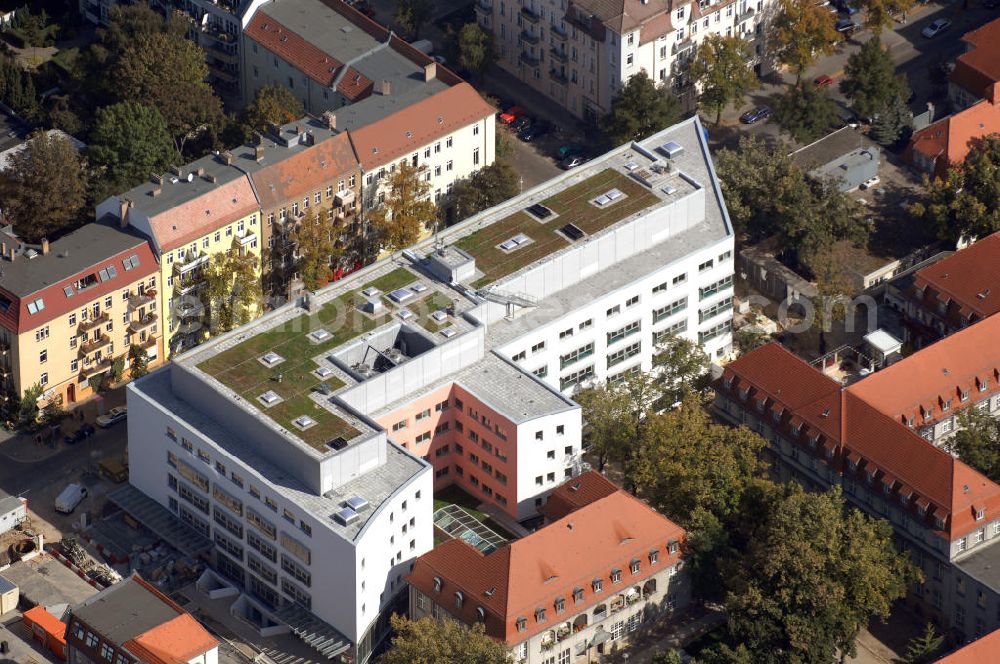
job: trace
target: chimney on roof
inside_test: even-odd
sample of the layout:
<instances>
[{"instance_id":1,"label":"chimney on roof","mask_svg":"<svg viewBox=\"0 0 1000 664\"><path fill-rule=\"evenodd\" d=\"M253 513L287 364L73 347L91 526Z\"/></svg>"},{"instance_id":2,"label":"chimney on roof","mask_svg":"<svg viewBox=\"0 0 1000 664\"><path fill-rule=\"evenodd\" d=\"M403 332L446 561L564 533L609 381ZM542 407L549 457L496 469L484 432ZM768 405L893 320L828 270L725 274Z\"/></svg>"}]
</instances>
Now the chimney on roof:
<instances>
[{"instance_id":1,"label":"chimney on roof","mask_svg":"<svg viewBox=\"0 0 1000 664\"><path fill-rule=\"evenodd\" d=\"M162 194L162 188L160 187L155 187L151 192L151 196L155 198L161 194Z\"/></svg>"},{"instance_id":2,"label":"chimney on roof","mask_svg":"<svg viewBox=\"0 0 1000 664\"><path fill-rule=\"evenodd\" d=\"M42 238L41 243L41 249L42 255L47 255L50 249L50 245L47 238Z\"/></svg>"},{"instance_id":3,"label":"chimney on roof","mask_svg":"<svg viewBox=\"0 0 1000 664\"><path fill-rule=\"evenodd\" d=\"M205 173L205 168L201 167L199 167L196 172L197 176L202 177Z\"/></svg>"},{"instance_id":4,"label":"chimney on roof","mask_svg":"<svg viewBox=\"0 0 1000 664\"><path fill-rule=\"evenodd\" d=\"M331 131L336 131L337 127L336 116L335 112L327 110L322 115L327 127Z\"/></svg>"},{"instance_id":5,"label":"chimney on roof","mask_svg":"<svg viewBox=\"0 0 1000 664\"><path fill-rule=\"evenodd\" d=\"M268 130L271 135L280 139L281 135L281 126L274 122L268 122Z\"/></svg>"},{"instance_id":6,"label":"chimney on roof","mask_svg":"<svg viewBox=\"0 0 1000 664\"><path fill-rule=\"evenodd\" d=\"M208 182L213 184L217 182L217 177L213 174L206 174L203 178Z\"/></svg>"},{"instance_id":7,"label":"chimney on roof","mask_svg":"<svg viewBox=\"0 0 1000 664\"><path fill-rule=\"evenodd\" d=\"M3 241L0 245L0 256L5 257L6 257L7 253L7 245L6 241Z\"/></svg>"},{"instance_id":8,"label":"chimney on roof","mask_svg":"<svg viewBox=\"0 0 1000 664\"><path fill-rule=\"evenodd\" d=\"M120 199L119 218L120 227L124 228L128 226L128 213L131 206L131 201L124 197Z\"/></svg>"},{"instance_id":9,"label":"chimney on roof","mask_svg":"<svg viewBox=\"0 0 1000 664\"><path fill-rule=\"evenodd\" d=\"M437 64L434 60L424 65L424 82L430 82L436 78L437 70Z\"/></svg>"},{"instance_id":10,"label":"chimney on roof","mask_svg":"<svg viewBox=\"0 0 1000 664\"><path fill-rule=\"evenodd\" d=\"M264 157L264 148L261 144L255 147L255 160L260 163Z\"/></svg>"},{"instance_id":11,"label":"chimney on roof","mask_svg":"<svg viewBox=\"0 0 1000 664\"><path fill-rule=\"evenodd\" d=\"M183 171L181 167L177 166L171 166L171 170L175 176L180 177L183 175Z\"/></svg>"},{"instance_id":12,"label":"chimney on roof","mask_svg":"<svg viewBox=\"0 0 1000 664\"><path fill-rule=\"evenodd\" d=\"M163 183L163 176L157 173L153 173L151 177L151 181L155 184L158 185L162 185Z\"/></svg>"},{"instance_id":13,"label":"chimney on roof","mask_svg":"<svg viewBox=\"0 0 1000 664\"><path fill-rule=\"evenodd\" d=\"M232 165L233 161L233 153L227 150L221 153L220 158L221 156L221 161L227 165Z\"/></svg>"},{"instance_id":14,"label":"chimney on roof","mask_svg":"<svg viewBox=\"0 0 1000 664\"><path fill-rule=\"evenodd\" d=\"M992 106L1000 105L1000 82L994 82L987 90L986 98Z\"/></svg>"},{"instance_id":15,"label":"chimney on roof","mask_svg":"<svg viewBox=\"0 0 1000 664\"><path fill-rule=\"evenodd\" d=\"M389 96L391 92L391 82L387 79L383 79L381 83L381 94L384 96Z\"/></svg>"}]
</instances>

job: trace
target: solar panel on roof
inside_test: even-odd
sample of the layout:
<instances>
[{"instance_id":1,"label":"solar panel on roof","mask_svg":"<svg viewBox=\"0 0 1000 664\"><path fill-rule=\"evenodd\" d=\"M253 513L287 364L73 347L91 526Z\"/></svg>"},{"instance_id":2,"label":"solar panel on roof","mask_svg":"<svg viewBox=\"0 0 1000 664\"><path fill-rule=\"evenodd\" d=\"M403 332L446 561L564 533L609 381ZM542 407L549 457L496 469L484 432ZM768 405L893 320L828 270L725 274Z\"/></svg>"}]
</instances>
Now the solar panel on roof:
<instances>
[{"instance_id":1,"label":"solar panel on roof","mask_svg":"<svg viewBox=\"0 0 1000 664\"><path fill-rule=\"evenodd\" d=\"M361 517L353 509L345 507L334 514L334 519L340 524L344 526L350 525L358 521Z\"/></svg>"},{"instance_id":2,"label":"solar panel on roof","mask_svg":"<svg viewBox=\"0 0 1000 664\"><path fill-rule=\"evenodd\" d=\"M530 241L529 237L523 233L519 233L519 234L515 236L512 240L514 242L518 245L524 244Z\"/></svg>"},{"instance_id":3,"label":"solar panel on roof","mask_svg":"<svg viewBox=\"0 0 1000 664\"><path fill-rule=\"evenodd\" d=\"M352 496L345 500L345 505L358 512L368 508L369 502L365 499L359 496Z\"/></svg>"},{"instance_id":4,"label":"solar panel on roof","mask_svg":"<svg viewBox=\"0 0 1000 664\"><path fill-rule=\"evenodd\" d=\"M658 150L669 158L673 158L679 155L683 152L683 147L674 141L668 141L668 142L659 146Z\"/></svg>"},{"instance_id":5,"label":"solar panel on roof","mask_svg":"<svg viewBox=\"0 0 1000 664\"><path fill-rule=\"evenodd\" d=\"M505 251L510 251L514 249L519 245L512 240L508 240L503 242L498 246Z\"/></svg>"},{"instance_id":6,"label":"solar panel on roof","mask_svg":"<svg viewBox=\"0 0 1000 664\"><path fill-rule=\"evenodd\" d=\"M559 229L561 232L573 241L579 240L585 236L584 232L574 224L570 223L563 226Z\"/></svg>"},{"instance_id":7,"label":"solar panel on roof","mask_svg":"<svg viewBox=\"0 0 1000 664\"><path fill-rule=\"evenodd\" d=\"M597 205L602 206L606 205L612 201L607 195L602 195L593 200Z\"/></svg>"}]
</instances>

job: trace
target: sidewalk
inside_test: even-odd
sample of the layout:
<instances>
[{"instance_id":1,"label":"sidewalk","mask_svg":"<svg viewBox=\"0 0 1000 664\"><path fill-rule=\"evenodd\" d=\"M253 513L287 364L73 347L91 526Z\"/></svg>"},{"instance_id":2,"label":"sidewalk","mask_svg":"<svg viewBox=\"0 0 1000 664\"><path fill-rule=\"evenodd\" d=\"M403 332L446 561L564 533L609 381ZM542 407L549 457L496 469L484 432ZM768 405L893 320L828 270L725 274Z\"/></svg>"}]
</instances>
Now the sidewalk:
<instances>
[{"instance_id":1,"label":"sidewalk","mask_svg":"<svg viewBox=\"0 0 1000 664\"><path fill-rule=\"evenodd\" d=\"M88 399L72 409L53 436L47 428L32 434L21 433L12 435L8 432L4 432L8 437L0 442L0 455L14 461L24 463L39 463L56 455L67 445L61 440L64 435L75 432L84 421L93 425L99 415L105 413L113 407L125 405L125 387L121 386L104 394Z\"/></svg>"}]
</instances>

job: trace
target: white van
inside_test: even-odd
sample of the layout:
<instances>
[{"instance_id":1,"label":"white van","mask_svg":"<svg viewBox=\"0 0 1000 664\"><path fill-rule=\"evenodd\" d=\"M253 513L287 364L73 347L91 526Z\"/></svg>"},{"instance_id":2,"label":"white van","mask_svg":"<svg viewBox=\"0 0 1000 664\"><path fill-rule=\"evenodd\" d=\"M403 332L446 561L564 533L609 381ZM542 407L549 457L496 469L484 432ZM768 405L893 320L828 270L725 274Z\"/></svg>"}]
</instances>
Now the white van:
<instances>
[{"instance_id":1,"label":"white van","mask_svg":"<svg viewBox=\"0 0 1000 664\"><path fill-rule=\"evenodd\" d=\"M68 514L72 512L88 494L86 487L80 484L74 483L68 484L55 500L55 508L57 512Z\"/></svg>"}]
</instances>

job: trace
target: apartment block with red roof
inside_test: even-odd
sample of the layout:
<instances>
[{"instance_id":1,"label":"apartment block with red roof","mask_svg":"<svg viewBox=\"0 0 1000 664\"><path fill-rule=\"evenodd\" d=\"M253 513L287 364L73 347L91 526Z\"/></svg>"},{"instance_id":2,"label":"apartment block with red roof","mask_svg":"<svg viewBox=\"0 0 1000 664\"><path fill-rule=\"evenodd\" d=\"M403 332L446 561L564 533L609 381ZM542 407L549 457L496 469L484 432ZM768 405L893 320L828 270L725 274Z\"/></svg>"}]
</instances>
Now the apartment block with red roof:
<instances>
[{"instance_id":1,"label":"apartment block with red roof","mask_svg":"<svg viewBox=\"0 0 1000 664\"><path fill-rule=\"evenodd\" d=\"M487 634L509 646L517 664L576 661L579 656L596 657L618 652L645 622L662 619L682 610L690 601L690 588L680 555L686 531L592 470L556 488L551 497L560 507L548 524L531 534L485 553L460 539L450 540L419 557L407 579L410 585L410 616L415 619L431 616L484 625Z\"/></svg>"},{"instance_id":2,"label":"apartment block with red roof","mask_svg":"<svg viewBox=\"0 0 1000 664\"><path fill-rule=\"evenodd\" d=\"M998 408L999 361L987 369L988 357L983 357L984 339L999 333L1000 319L991 318L943 340L846 388L777 344L769 344L730 363L716 384L715 409L724 419L757 430L769 443L767 455L779 480L797 481L807 488L820 491L839 484L850 504L893 525L899 542L924 574L924 582L913 588L909 599L919 611L952 628L960 640L975 638L1000 625L1000 555L1000 502L1000 486L922 437L928 436L927 429L962 407ZM929 410L926 423L920 411L921 404Z\"/></svg>"},{"instance_id":3,"label":"apartment block with red roof","mask_svg":"<svg viewBox=\"0 0 1000 664\"><path fill-rule=\"evenodd\" d=\"M153 367L163 359L163 331L156 305L159 267L145 236L109 221L90 223L50 243L29 244L16 237L10 227L3 229L0 263L0 380L4 405L16 403L30 386L41 386L40 407L54 400L68 407L94 393L92 384L111 373L113 360L126 357L132 344L142 347Z\"/></svg>"},{"instance_id":4,"label":"apartment block with red roof","mask_svg":"<svg viewBox=\"0 0 1000 664\"><path fill-rule=\"evenodd\" d=\"M962 163L974 146L977 140L994 133L1000 132L1000 82L990 88L985 99L976 102L969 107L944 118L914 133L904 153L904 159L918 170L933 176L943 177L951 166Z\"/></svg>"},{"instance_id":5,"label":"apartment block with red roof","mask_svg":"<svg viewBox=\"0 0 1000 664\"><path fill-rule=\"evenodd\" d=\"M244 87L249 102L262 86L281 85L297 96L310 114L319 115L329 111L332 127L350 132L366 177L365 204L370 207L385 196L379 183L403 159L422 170L435 202L448 193L454 182L495 161L494 110L467 82L340 0L302 0L283 2L272 1L260 6L244 32Z\"/></svg>"},{"instance_id":6,"label":"apartment block with red roof","mask_svg":"<svg viewBox=\"0 0 1000 664\"><path fill-rule=\"evenodd\" d=\"M948 98L954 110L965 109L982 99L989 98L995 86L1000 83L1000 18L963 35L962 40L966 45L966 52L956 58L954 68L949 76L948 91Z\"/></svg>"},{"instance_id":7,"label":"apartment block with red roof","mask_svg":"<svg viewBox=\"0 0 1000 664\"><path fill-rule=\"evenodd\" d=\"M887 303L902 314L905 340L919 348L967 327L1000 311L1000 232L986 237L957 252L929 265L894 283L887 294Z\"/></svg>"},{"instance_id":8,"label":"apartment block with red roof","mask_svg":"<svg viewBox=\"0 0 1000 664\"><path fill-rule=\"evenodd\" d=\"M93 596L79 605L71 607L66 617L67 663L73 664L217 664L219 641L185 610L135 573L127 578Z\"/></svg>"}]
</instances>

